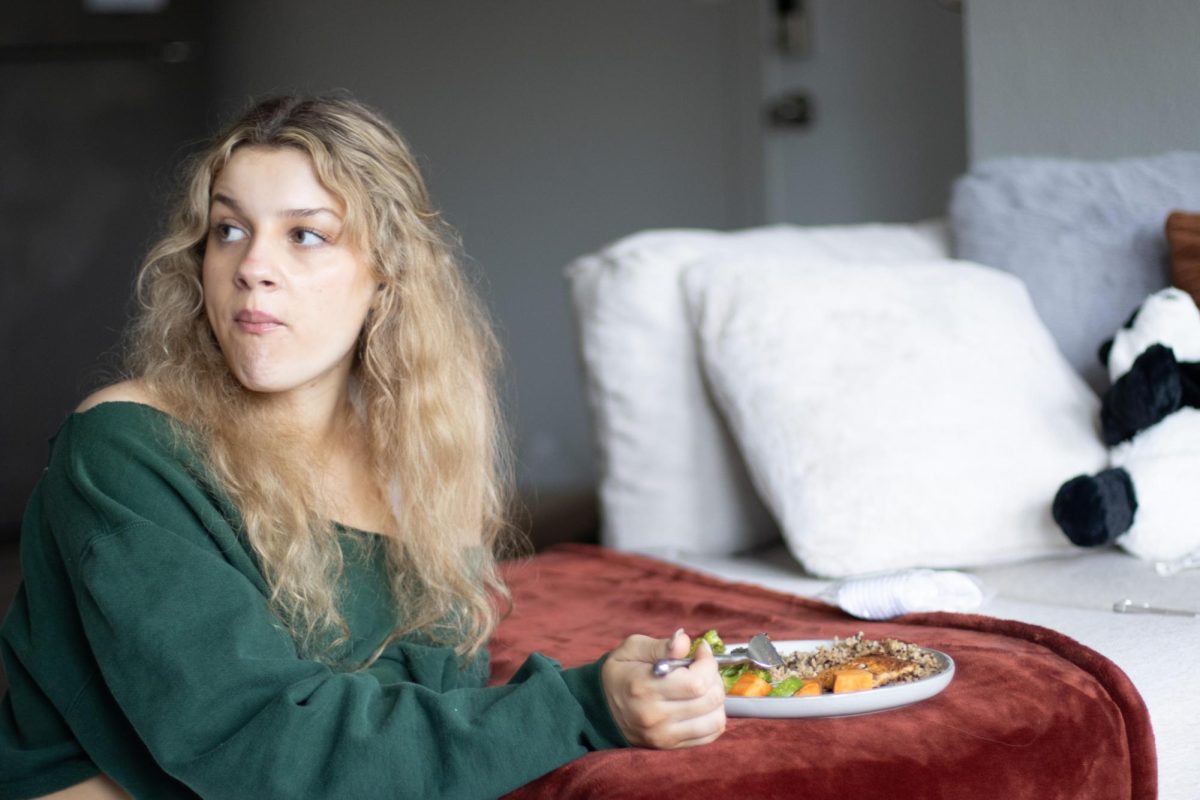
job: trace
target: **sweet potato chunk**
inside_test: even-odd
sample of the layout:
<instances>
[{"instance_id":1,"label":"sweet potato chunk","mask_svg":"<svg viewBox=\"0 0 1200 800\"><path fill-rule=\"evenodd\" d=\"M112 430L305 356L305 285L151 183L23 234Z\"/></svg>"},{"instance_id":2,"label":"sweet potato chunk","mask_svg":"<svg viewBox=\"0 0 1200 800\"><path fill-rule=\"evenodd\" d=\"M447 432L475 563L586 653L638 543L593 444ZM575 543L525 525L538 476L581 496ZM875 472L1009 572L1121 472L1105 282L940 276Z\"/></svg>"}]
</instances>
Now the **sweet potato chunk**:
<instances>
[{"instance_id":1,"label":"sweet potato chunk","mask_svg":"<svg viewBox=\"0 0 1200 800\"><path fill-rule=\"evenodd\" d=\"M799 690L795 692L793 696L817 696L821 694L821 686L817 681L810 679L805 681Z\"/></svg>"},{"instance_id":2,"label":"sweet potato chunk","mask_svg":"<svg viewBox=\"0 0 1200 800\"><path fill-rule=\"evenodd\" d=\"M840 693L867 690L873 688L873 677L867 670L854 668L836 670L833 689L833 693Z\"/></svg>"},{"instance_id":3,"label":"sweet potato chunk","mask_svg":"<svg viewBox=\"0 0 1200 800\"><path fill-rule=\"evenodd\" d=\"M731 696L754 697L762 697L768 695L772 688L770 683L752 672L748 672L740 676L730 689L727 694Z\"/></svg>"}]
</instances>

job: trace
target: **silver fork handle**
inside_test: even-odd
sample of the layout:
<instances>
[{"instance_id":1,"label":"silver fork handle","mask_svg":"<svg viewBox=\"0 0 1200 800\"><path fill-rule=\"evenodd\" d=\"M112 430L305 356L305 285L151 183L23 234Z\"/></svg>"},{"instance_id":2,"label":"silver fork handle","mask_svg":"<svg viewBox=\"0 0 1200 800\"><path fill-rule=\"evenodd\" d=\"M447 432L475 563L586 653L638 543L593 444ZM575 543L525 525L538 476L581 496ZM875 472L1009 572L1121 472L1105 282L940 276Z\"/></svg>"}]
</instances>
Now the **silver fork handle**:
<instances>
[{"instance_id":1,"label":"silver fork handle","mask_svg":"<svg viewBox=\"0 0 1200 800\"><path fill-rule=\"evenodd\" d=\"M694 659L689 657L677 659L660 659L653 663L653 675L660 677L664 676L676 668L690 665ZM746 653L728 654L714 655L717 665L722 666L752 662L752 658Z\"/></svg>"}]
</instances>

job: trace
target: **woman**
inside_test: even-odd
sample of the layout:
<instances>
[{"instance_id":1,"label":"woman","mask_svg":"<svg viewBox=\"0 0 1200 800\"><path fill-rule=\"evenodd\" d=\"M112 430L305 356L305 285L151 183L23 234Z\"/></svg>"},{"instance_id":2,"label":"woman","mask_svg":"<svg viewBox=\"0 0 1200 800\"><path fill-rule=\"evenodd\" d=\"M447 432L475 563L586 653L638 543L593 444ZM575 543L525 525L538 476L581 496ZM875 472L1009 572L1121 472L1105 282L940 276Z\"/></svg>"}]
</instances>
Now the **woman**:
<instances>
[{"instance_id":1,"label":"woman","mask_svg":"<svg viewBox=\"0 0 1200 800\"><path fill-rule=\"evenodd\" d=\"M634 745L668 748L705 744L724 730L721 683L705 646L693 667L654 679L646 662L684 654L690 642L680 631L668 641L633 636L596 664L566 670L535 653L507 686L483 688L488 669L485 645L506 594L495 564L506 498L492 378L497 350L476 300L464 284L408 148L385 120L348 98L272 98L252 108L196 161L167 234L151 252L137 280L142 309L131 331L130 378L93 394L56 435L48 469L31 500L21 533L24 581L0 637L11 687L0 711L0 797L65 796L337 797L489 797L508 791L592 749Z\"/></svg>"}]
</instances>

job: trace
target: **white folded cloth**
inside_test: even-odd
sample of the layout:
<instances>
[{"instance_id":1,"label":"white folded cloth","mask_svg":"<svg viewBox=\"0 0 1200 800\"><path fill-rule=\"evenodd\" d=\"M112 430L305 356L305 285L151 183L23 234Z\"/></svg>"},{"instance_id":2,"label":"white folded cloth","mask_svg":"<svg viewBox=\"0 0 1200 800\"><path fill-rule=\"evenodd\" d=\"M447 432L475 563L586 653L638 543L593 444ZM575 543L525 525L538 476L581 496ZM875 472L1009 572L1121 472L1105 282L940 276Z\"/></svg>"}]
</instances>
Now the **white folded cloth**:
<instances>
[{"instance_id":1,"label":"white folded cloth","mask_svg":"<svg viewBox=\"0 0 1200 800\"><path fill-rule=\"evenodd\" d=\"M836 605L855 617L874 620L885 619L911 612L930 611L946 611L963 612L977 610L986 598L982 583L976 577L950 570L910 569L840 581L822 592L821 597Z\"/></svg>"}]
</instances>

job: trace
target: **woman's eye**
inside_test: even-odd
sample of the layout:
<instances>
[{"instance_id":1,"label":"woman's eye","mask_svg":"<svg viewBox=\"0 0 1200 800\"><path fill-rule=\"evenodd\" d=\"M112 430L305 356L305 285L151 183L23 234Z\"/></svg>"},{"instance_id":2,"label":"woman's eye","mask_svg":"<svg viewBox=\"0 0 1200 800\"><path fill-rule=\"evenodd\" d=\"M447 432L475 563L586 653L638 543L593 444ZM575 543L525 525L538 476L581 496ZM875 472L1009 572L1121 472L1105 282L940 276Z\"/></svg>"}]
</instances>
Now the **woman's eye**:
<instances>
[{"instance_id":1,"label":"woman's eye","mask_svg":"<svg viewBox=\"0 0 1200 800\"><path fill-rule=\"evenodd\" d=\"M226 223L218 223L213 228L217 238L222 242L235 242L246 238L246 232L236 226Z\"/></svg>"},{"instance_id":2,"label":"woman's eye","mask_svg":"<svg viewBox=\"0 0 1200 800\"><path fill-rule=\"evenodd\" d=\"M329 240L321 234L309 229L300 229L293 232L293 239L295 243L304 246L317 246L325 243Z\"/></svg>"}]
</instances>

